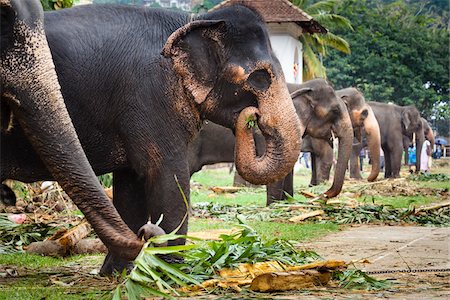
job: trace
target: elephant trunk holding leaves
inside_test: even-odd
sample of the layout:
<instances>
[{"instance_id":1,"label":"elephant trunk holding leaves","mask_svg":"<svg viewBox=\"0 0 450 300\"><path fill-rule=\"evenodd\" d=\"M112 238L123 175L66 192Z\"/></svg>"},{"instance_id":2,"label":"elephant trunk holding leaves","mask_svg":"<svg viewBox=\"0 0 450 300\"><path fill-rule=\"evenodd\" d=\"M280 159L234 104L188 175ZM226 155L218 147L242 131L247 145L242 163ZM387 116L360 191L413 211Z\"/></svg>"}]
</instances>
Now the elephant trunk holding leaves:
<instances>
[{"instance_id":1,"label":"elephant trunk holding leaves","mask_svg":"<svg viewBox=\"0 0 450 300\"><path fill-rule=\"evenodd\" d=\"M162 217L161 227L166 233L178 229L179 235L187 232L186 206L177 184L189 200L189 171L187 159L188 143L198 131L203 121L207 119L232 129L236 134L236 164L243 176L250 182L265 184L283 178L292 168L300 152L300 124L286 86L280 64L272 52L266 27L262 19L250 9L239 5L224 8L199 16L193 20L189 14L175 11L128 6L100 5L85 5L45 14L45 29L66 105L84 150L96 174L113 173L114 205L127 225L135 234L150 219L154 222ZM7 134L2 134L2 179L9 178L28 182L53 178L28 144L21 127L17 125ZM107 274L130 267L130 263L112 249L107 256L100 273ZM257 156L249 123L256 123L266 139L267 150L261 157ZM83 201L84 205L94 211L103 210L91 202ZM182 238L170 244L185 243Z\"/></svg>"},{"instance_id":2,"label":"elephant trunk holding leaves","mask_svg":"<svg viewBox=\"0 0 450 300\"><path fill-rule=\"evenodd\" d=\"M288 88L291 94L294 105L301 124L301 135L309 135L329 141L332 130L339 137L339 157L332 187L325 193L327 197L336 196L341 190L348 161L352 142L352 130L350 118L344 104L335 94L331 86L325 79L315 79L299 85L288 84ZM201 169L203 165L221 162L234 162L232 153L235 141L231 131L213 123L207 123L189 146L189 161L191 174ZM286 197L284 192L293 194L293 182L292 171L288 176L267 186L267 204ZM260 134L255 134L257 154L264 153L265 143Z\"/></svg>"},{"instance_id":3,"label":"elephant trunk holding leaves","mask_svg":"<svg viewBox=\"0 0 450 300\"><path fill-rule=\"evenodd\" d=\"M372 109L367 103L362 93L355 88L346 88L336 91L336 94L343 100L347 107L351 120L356 141L353 147L350 165L350 177L353 178L361 179L360 169L358 165L358 158L360 150L363 148L362 132L360 131L364 130L364 134L371 157L372 165L371 172L366 180L371 181L375 181L380 171L380 153L381 145L380 128L376 118Z\"/></svg>"},{"instance_id":4,"label":"elephant trunk holding leaves","mask_svg":"<svg viewBox=\"0 0 450 300\"><path fill-rule=\"evenodd\" d=\"M25 140L29 141L55 180L57 180L86 217L109 250L124 258L131 259L137 256L143 244L125 224L104 193L83 151L64 103L53 61L44 31L43 13L40 1L1 0L1 104L1 115L2 147L8 142L4 137L10 135L14 130L13 124L17 122L26 134Z\"/></svg>"},{"instance_id":5,"label":"elephant trunk holding leaves","mask_svg":"<svg viewBox=\"0 0 450 300\"><path fill-rule=\"evenodd\" d=\"M416 144L416 173L420 168L420 156L422 145L424 141L424 132L420 114L415 106L400 106L393 104L374 102L368 102L374 113L380 127L382 149L383 149L385 157L385 178L395 178L399 177L400 170L402 162L403 144L403 135L408 136L412 136L415 132Z\"/></svg>"}]
</instances>

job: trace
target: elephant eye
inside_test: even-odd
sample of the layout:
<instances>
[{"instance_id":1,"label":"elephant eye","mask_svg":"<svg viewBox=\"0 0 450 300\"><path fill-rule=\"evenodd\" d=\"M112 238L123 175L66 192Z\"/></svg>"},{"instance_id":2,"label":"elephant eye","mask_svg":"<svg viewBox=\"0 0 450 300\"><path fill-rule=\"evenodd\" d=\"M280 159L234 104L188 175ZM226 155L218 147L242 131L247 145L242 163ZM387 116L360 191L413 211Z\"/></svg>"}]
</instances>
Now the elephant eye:
<instances>
[{"instance_id":1,"label":"elephant eye","mask_svg":"<svg viewBox=\"0 0 450 300\"><path fill-rule=\"evenodd\" d=\"M258 90L263 90L263 91L268 89L271 83L271 79L270 76L266 70L262 69L253 72L248 78L248 83L254 88Z\"/></svg>"}]
</instances>

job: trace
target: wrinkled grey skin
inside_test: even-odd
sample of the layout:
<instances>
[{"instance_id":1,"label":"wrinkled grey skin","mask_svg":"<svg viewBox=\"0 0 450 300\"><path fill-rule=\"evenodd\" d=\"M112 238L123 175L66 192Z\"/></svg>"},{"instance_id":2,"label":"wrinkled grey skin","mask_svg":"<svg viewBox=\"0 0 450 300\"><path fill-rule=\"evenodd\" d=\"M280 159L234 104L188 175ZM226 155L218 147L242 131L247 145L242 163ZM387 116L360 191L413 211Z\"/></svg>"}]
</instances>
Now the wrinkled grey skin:
<instances>
[{"instance_id":1,"label":"wrinkled grey skin","mask_svg":"<svg viewBox=\"0 0 450 300\"><path fill-rule=\"evenodd\" d=\"M6 143L4 137L14 130L14 122L24 130L26 138L32 146L52 175L84 214L100 238L110 251L125 259L135 259L143 244L121 219L118 213L106 196L89 163L81 146L64 103L51 55L43 27L43 11L39 1L1 0L1 110L2 145Z\"/></svg>"},{"instance_id":2,"label":"wrinkled grey skin","mask_svg":"<svg viewBox=\"0 0 450 300\"><path fill-rule=\"evenodd\" d=\"M426 119L422 118L421 117L422 122L422 126L424 131L424 135L427 140L430 141L431 147L433 147L435 143L435 140L433 131ZM408 152L408 148L410 144L411 144L413 139L413 135L411 133L409 136L403 135L404 158L404 165L408 165L409 156Z\"/></svg>"},{"instance_id":3,"label":"wrinkled grey skin","mask_svg":"<svg viewBox=\"0 0 450 300\"><path fill-rule=\"evenodd\" d=\"M420 168L420 153L424 139L424 132L420 114L415 106L399 106L394 104L390 104L370 101L368 103L372 109L379 124L381 136L381 144L385 157L385 178L398 178L402 162L403 144L403 135L409 136L415 133L416 135L416 153L417 157L416 162L416 173Z\"/></svg>"},{"instance_id":4,"label":"wrinkled grey skin","mask_svg":"<svg viewBox=\"0 0 450 300\"><path fill-rule=\"evenodd\" d=\"M84 5L45 14L46 33L66 105L84 150L96 174L113 173L114 205L129 228L144 237L149 235L139 230L150 219L156 221L163 215L160 225L165 232L177 231L183 235L187 233L187 207L178 184L189 202L189 172L187 158L188 143L198 131L203 121L207 119L228 127L242 138L236 140L236 148L248 180L266 183L283 178L293 166L300 151L300 124L286 86L281 66L272 51L265 23L254 11L239 5L224 8L192 18L187 12L130 6L102 5ZM49 180L53 177L36 155L24 136L21 126L17 124L10 134L1 136L8 142L2 143L2 177L24 181ZM244 122L251 116L261 129L268 146L261 158L256 158L251 133ZM110 250L100 271L103 275L131 267L130 261ZM183 244L185 239L178 239L168 244ZM151 230L153 226L143 227Z\"/></svg>"},{"instance_id":5,"label":"wrinkled grey skin","mask_svg":"<svg viewBox=\"0 0 450 300\"><path fill-rule=\"evenodd\" d=\"M302 135L316 137L313 143L319 150L321 141L329 142L332 131L339 137L340 154L332 187L324 194L328 197L334 197L339 193L342 187L345 172L349 158L353 134L350 117L342 100L336 96L330 84L322 79L315 79L299 85L288 84L296 111L300 119ZM212 123L205 125L198 136L189 146L189 161L191 174L201 169L203 165L221 162L233 162L232 152L234 143L232 132ZM267 204L286 197L284 191L293 195L293 182L292 171L288 176L275 183L267 185ZM312 183L323 180L322 175L327 167L331 167L331 161L329 166L323 163L318 162L314 165L319 168L317 172L313 172ZM264 141L255 134L257 153L264 153ZM319 152L318 157L329 156L329 153ZM307 151L304 144L302 144L302 151Z\"/></svg>"}]
</instances>

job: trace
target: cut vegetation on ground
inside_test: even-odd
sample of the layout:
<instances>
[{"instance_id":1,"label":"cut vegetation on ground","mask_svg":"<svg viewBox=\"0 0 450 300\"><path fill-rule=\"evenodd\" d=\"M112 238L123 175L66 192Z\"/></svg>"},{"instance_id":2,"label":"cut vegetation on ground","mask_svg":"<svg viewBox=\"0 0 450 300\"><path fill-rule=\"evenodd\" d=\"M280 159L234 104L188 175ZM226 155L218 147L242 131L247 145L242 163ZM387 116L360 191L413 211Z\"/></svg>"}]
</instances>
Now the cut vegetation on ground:
<instances>
[{"instance_id":1,"label":"cut vegetation on ground","mask_svg":"<svg viewBox=\"0 0 450 300\"><path fill-rule=\"evenodd\" d=\"M364 224L383 230L395 230L404 226L426 226L440 229L445 238L450 220L449 202L450 176L449 164L442 160L442 165L429 176L410 176L403 170L401 179L391 180L380 180L374 184L361 181L348 180L340 196L327 202L309 197L319 195L327 189L327 185L308 188L310 172L303 168L295 176L295 195L287 201L277 203L265 208L265 187L253 188L229 189L234 179L228 168L208 169L194 175L192 179L191 199L192 209L189 223L190 235L214 241L207 244L194 241L196 247L186 252L208 253L208 246L218 248L224 237L237 237L241 223L255 230L244 238L256 238L261 245L271 243L275 238L280 243L293 246L296 251L315 251L314 247L321 249L320 244L314 243L336 235L336 241L331 240L328 249L334 249L332 243L338 243L341 238L339 234ZM119 284L121 294L129 291L121 276L111 279L101 277L97 274L104 255L83 255L60 258L45 257L23 253L23 249L33 241L41 241L53 235L58 230L71 228L80 223L83 217L56 184L42 191L40 184L27 185L13 183L19 199L17 208L3 208L0 217L0 299L87 299L112 298L112 293ZM385 282L373 281L349 265L349 270L335 275L336 279L329 282L327 287L307 287L295 292L303 296L332 297L353 294L345 288L361 289L369 296L380 292L370 292L372 288L381 289L382 293L395 294ZM223 289L216 283L211 290L219 295L210 297L239 296L240 298L267 297L265 293L251 291L249 283L243 285L223 284ZM184 271L198 283L203 279L215 280L219 269L231 267L222 263L214 268L206 267L204 257L203 263L196 262ZM444 272L429 275L423 274L418 277L408 277L407 280L419 279L423 282L437 282L438 291L445 293L439 282L450 279ZM401 274L387 276L370 275L380 279L387 279L390 284L397 288L404 278ZM225 253L237 264L246 262L231 256L238 254L236 246L227 245ZM11 214L26 214L24 224L17 224L11 221ZM330 252L320 251L320 255L325 259L338 259ZM270 294L270 298L293 296L289 294ZM175 289L177 280L169 277L168 281ZM353 239L355 245L347 250L358 249L358 239ZM107 184L110 177L106 176L101 179ZM165 291L175 294L162 284ZM296 256L292 253L284 256L292 258ZM364 265L356 264L359 269L364 269ZM268 255L265 259L276 260ZM379 268L389 268L385 264ZM355 253L355 258L362 256ZM160 291L156 284L155 291ZM375 261L372 269L376 269Z\"/></svg>"}]
</instances>

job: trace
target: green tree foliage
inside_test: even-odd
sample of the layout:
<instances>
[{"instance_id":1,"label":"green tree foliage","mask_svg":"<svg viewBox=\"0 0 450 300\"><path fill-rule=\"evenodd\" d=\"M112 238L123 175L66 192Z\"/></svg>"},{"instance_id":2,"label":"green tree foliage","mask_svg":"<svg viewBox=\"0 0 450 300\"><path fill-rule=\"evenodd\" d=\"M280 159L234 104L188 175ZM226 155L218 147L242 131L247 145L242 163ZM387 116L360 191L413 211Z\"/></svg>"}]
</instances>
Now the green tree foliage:
<instances>
[{"instance_id":1,"label":"green tree foliage","mask_svg":"<svg viewBox=\"0 0 450 300\"><path fill-rule=\"evenodd\" d=\"M72 7L74 2L74 0L40 0L41 3L44 10L58 10L64 8Z\"/></svg>"},{"instance_id":2,"label":"green tree foliage","mask_svg":"<svg viewBox=\"0 0 450 300\"><path fill-rule=\"evenodd\" d=\"M448 13L437 14L433 12L435 8L445 6L442 1L393 1L345 0L338 12L350 20L355 30L351 31L337 31L349 42L352 49L352 54L347 56L334 51L325 59L324 63L327 68L329 79L334 82L336 88L355 86L362 91L367 99L385 102L393 102L400 105L416 105L424 117L429 118L433 114L438 121L450 118L450 113L448 104L449 96L449 32L446 26L442 25L443 20L448 19ZM448 1L445 9L448 11Z\"/></svg>"},{"instance_id":3,"label":"green tree foliage","mask_svg":"<svg viewBox=\"0 0 450 300\"><path fill-rule=\"evenodd\" d=\"M199 4L198 4L191 10L195 13L199 13L207 11L216 5L222 2L224 0L204 0L203 3Z\"/></svg>"}]
</instances>

